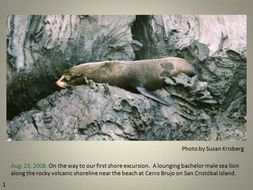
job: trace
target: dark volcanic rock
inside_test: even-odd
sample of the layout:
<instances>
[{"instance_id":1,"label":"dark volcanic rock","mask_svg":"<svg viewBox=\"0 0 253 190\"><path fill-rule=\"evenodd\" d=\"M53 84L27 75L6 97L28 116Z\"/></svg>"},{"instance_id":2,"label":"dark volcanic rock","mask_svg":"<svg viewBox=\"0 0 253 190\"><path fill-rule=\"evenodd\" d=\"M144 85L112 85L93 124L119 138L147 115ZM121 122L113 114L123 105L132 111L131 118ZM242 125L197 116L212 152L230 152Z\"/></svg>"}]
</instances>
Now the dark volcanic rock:
<instances>
[{"instance_id":1,"label":"dark volcanic rock","mask_svg":"<svg viewBox=\"0 0 253 190\"><path fill-rule=\"evenodd\" d=\"M209 119L208 115L203 110L196 111L190 110L190 105L186 103L182 106L180 104L176 105L171 99L172 106L165 106L143 96L138 94L134 94L119 88L109 86L105 84L101 84L91 83L91 86L79 86L57 92L42 100L37 103L34 109L23 113L8 123L8 135L14 140L182 140L199 139L203 140L207 139L210 130L206 124L199 126L197 124L198 118L204 121ZM191 116L191 120L196 120L189 123L183 114L178 112L180 108L185 111L192 111ZM168 92L164 90L156 92L164 96L170 98ZM184 108L185 104L189 106L188 108Z\"/></svg>"}]
</instances>

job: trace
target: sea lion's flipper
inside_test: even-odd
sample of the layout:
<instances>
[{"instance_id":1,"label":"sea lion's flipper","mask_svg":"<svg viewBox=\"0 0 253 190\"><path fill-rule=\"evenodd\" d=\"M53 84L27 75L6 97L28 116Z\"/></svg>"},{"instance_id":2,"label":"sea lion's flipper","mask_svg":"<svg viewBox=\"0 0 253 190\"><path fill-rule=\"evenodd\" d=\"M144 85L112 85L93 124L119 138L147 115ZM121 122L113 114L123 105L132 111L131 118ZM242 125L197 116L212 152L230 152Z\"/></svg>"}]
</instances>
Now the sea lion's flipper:
<instances>
[{"instance_id":1,"label":"sea lion's flipper","mask_svg":"<svg viewBox=\"0 0 253 190\"><path fill-rule=\"evenodd\" d=\"M141 93L143 95L159 102L165 105L169 106L169 103L164 100L160 97L159 97L152 92L143 87L136 87L137 91Z\"/></svg>"}]
</instances>

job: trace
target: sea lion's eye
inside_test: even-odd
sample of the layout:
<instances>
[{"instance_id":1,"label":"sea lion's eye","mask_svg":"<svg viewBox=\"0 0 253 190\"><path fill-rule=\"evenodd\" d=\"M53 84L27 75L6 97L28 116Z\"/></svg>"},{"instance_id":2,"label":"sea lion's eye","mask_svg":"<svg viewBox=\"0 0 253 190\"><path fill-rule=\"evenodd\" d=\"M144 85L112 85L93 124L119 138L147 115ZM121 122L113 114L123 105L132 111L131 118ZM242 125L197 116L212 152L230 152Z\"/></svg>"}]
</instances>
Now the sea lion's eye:
<instances>
[{"instance_id":1,"label":"sea lion's eye","mask_svg":"<svg viewBox=\"0 0 253 190\"><path fill-rule=\"evenodd\" d=\"M67 82L70 81L71 77L69 76L65 76L63 80Z\"/></svg>"},{"instance_id":2,"label":"sea lion's eye","mask_svg":"<svg viewBox=\"0 0 253 190\"><path fill-rule=\"evenodd\" d=\"M83 76L81 75L83 74L78 74L74 75L70 78L73 79L77 79Z\"/></svg>"}]
</instances>

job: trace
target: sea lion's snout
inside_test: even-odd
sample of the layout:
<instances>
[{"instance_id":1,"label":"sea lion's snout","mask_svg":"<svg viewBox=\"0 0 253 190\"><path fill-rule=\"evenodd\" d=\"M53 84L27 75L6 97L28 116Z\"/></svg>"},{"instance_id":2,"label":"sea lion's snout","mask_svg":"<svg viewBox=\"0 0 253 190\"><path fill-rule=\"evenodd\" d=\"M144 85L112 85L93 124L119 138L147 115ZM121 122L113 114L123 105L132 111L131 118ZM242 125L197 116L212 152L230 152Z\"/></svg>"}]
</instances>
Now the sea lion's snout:
<instances>
[{"instance_id":1,"label":"sea lion's snout","mask_svg":"<svg viewBox=\"0 0 253 190\"><path fill-rule=\"evenodd\" d=\"M56 81L56 85L61 88L67 88L68 86L66 82L64 82L64 76L63 76L58 80Z\"/></svg>"}]
</instances>

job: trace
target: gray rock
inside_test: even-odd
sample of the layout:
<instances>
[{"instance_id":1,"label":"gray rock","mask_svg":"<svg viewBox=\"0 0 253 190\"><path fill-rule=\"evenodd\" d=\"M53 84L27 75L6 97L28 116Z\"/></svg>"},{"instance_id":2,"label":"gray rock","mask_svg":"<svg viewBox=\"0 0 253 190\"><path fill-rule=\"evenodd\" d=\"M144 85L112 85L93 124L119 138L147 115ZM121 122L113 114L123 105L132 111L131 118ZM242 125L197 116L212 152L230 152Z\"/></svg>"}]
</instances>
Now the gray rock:
<instances>
[{"instance_id":1,"label":"gray rock","mask_svg":"<svg viewBox=\"0 0 253 190\"><path fill-rule=\"evenodd\" d=\"M208 126L204 124L201 127L197 125L197 120L207 121L210 117L201 109L195 110L193 106L185 102L181 102L178 104L172 100L172 106L165 106L158 103L141 95L132 93L122 89L102 84L93 83L93 86L77 86L70 89L61 90L38 102L34 109L24 113L20 116L15 118L8 123L8 136L14 140L193 140L191 139L205 140L210 132ZM170 98L168 92L159 90L158 93L165 98Z\"/></svg>"}]
</instances>

